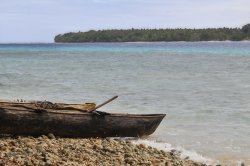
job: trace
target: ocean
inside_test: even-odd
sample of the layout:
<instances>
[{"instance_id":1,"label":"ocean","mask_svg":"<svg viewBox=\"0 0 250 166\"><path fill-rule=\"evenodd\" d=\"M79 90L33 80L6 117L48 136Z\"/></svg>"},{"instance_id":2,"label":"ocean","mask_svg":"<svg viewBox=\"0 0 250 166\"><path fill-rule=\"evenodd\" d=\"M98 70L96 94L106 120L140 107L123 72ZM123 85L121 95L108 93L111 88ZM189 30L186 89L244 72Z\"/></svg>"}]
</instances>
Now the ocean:
<instances>
[{"instance_id":1,"label":"ocean","mask_svg":"<svg viewBox=\"0 0 250 166\"><path fill-rule=\"evenodd\" d=\"M118 99L100 109L101 111L125 113L163 113L168 114L154 134L146 138L132 140L136 143L144 143L165 150L178 149L183 157L187 156L197 161L214 163L218 162L230 165L236 165L242 162L250 164L250 42L173 42L139 43L100 43L66 44L0 44L0 99L14 100L18 99L31 100L46 100L54 102L68 102L73 103L94 102L98 104L118 94Z\"/></svg>"}]
</instances>

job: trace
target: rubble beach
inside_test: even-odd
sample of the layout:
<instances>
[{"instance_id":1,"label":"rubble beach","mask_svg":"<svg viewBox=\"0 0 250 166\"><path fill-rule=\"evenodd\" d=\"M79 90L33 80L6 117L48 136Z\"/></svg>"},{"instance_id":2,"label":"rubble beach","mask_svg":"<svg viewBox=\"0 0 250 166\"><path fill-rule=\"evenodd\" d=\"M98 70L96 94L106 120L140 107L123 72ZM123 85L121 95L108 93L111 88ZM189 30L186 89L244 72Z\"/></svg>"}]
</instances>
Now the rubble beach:
<instances>
[{"instance_id":1,"label":"rubble beach","mask_svg":"<svg viewBox=\"0 0 250 166\"><path fill-rule=\"evenodd\" d=\"M60 165L82 166L87 165L127 165L125 166L134 165L144 165L179 166L177 165L189 166L193 165L198 166L205 166L205 164L192 161L187 158L182 160L174 150L167 152L150 147L143 144L133 144L128 140L109 138L90 138L86 139L74 138L57 138L52 134L48 134L46 137L45 135L38 137L23 137L19 136L15 137L5 136L0 136L0 166L23 165L45 165L49 166Z\"/></svg>"}]
</instances>

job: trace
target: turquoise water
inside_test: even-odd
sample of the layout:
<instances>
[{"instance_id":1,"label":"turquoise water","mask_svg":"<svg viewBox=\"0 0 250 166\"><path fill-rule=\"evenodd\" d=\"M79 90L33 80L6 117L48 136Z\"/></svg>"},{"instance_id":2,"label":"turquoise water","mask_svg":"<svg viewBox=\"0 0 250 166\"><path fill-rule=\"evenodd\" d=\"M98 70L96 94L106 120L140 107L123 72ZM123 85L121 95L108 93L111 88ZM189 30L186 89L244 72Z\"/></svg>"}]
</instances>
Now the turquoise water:
<instances>
[{"instance_id":1,"label":"turquoise water","mask_svg":"<svg viewBox=\"0 0 250 166\"><path fill-rule=\"evenodd\" d=\"M167 113L166 117L155 133L146 140L148 144L157 144L157 146L178 148L188 155L192 156L198 160L203 160L202 156L209 159L230 164L240 161L250 163L250 59L250 42L175 42L167 43L106 43L72 44L0 44L0 99L49 100L55 102L94 102L99 103L115 95L120 95L117 100L101 109L102 111L132 113Z\"/></svg>"}]
</instances>

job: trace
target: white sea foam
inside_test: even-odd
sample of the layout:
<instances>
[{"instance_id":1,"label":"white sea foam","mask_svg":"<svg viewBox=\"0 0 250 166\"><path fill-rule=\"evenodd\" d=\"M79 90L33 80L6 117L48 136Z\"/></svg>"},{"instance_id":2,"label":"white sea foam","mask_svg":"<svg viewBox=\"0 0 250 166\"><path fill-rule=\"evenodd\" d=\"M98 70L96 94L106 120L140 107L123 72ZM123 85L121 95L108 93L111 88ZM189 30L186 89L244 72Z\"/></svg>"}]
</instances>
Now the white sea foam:
<instances>
[{"instance_id":1,"label":"white sea foam","mask_svg":"<svg viewBox=\"0 0 250 166\"><path fill-rule=\"evenodd\" d=\"M213 164L214 162L214 161L201 155L194 151L187 150L182 147L178 146L179 147L172 147L172 145L168 143L158 142L157 142L153 140L148 140L141 139L137 140L131 141L136 144L144 144L148 146L150 146L156 148L160 150L168 151L168 152L174 149L175 150L179 152L180 152L180 157L184 159L184 158L189 157L189 159L194 161L203 163L208 164Z\"/></svg>"}]
</instances>

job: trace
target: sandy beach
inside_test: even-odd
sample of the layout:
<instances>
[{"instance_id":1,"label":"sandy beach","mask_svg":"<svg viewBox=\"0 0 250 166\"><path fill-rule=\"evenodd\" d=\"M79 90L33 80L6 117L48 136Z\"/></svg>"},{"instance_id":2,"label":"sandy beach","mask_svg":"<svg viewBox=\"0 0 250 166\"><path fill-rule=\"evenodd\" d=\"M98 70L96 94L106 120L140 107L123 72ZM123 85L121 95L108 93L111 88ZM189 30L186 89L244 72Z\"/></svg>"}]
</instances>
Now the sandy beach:
<instances>
[{"instance_id":1,"label":"sandy beach","mask_svg":"<svg viewBox=\"0 0 250 166\"><path fill-rule=\"evenodd\" d=\"M9 165L7 166L16 165L65 165L129 165L178 165L189 166L193 165L198 166L206 165L204 164L191 161L187 158L185 159L181 159L176 151L167 152L150 147L143 144L135 145L129 141L117 139L100 139L96 138L84 139L55 138L53 134L49 134L48 136L42 136L37 138L31 137L12 137L2 136L0 139L0 165Z\"/></svg>"}]
</instances>

